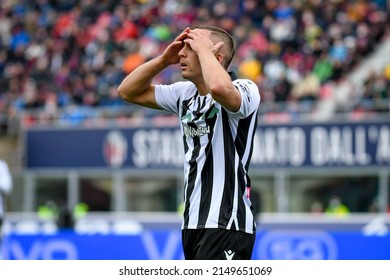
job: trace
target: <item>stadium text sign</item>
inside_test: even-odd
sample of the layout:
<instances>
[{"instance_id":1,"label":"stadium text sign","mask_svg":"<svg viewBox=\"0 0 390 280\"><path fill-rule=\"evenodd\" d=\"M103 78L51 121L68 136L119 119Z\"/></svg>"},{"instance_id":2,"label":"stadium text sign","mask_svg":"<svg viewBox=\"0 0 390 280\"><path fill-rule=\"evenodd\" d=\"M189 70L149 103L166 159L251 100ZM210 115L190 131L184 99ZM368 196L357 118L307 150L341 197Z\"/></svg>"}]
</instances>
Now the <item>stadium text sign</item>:
<instances>
[{"instance_id":1,"label":"stadium text sign","mask_svg":"<svg viewBox=\"0 0 390 280\"><path fill-rule=\"evenodd\" d=\"M183 149L182 142L182 134L179 128L166 127L162 128L150 127L146 128L108 129L27 130L26 141L27 160L26 168L120 168L153 169L182 168ZM259 125L254 141L252 168L345 167L390 166L390 122L371 123L336 123L289 125Z\"/></svg>"},{"instance_id":2,"label":"stadium text sign","mask_svg":"<svg viewBox=\"0 0 390 280\"><path fill-rule=\"evenodd\" d=\"M253 154L253 165L281 167L290 166L296 167L305 166L314 166L318 167L331 166L357 166L380 165L386 165L390 164L390 128L388 124L354 125L342 125L307 126L273 126L260 128L255 138L255 146Z\"/></svg>"}]
</instances>

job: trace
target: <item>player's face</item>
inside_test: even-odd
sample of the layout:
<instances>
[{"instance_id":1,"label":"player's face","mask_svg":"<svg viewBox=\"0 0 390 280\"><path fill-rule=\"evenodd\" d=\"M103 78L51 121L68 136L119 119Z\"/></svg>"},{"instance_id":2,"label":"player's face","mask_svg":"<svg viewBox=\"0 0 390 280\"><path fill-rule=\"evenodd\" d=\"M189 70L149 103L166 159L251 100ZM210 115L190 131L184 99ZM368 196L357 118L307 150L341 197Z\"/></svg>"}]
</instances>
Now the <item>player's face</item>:
<instances>
[{"instance_id":1,"label":"player's face","mask_svg":"<svg viewBox=\"0 0 390 280\"><path fill-rule=\"evenodd\" d=\"M185 43L183 47L179 53L180 59L180 65L182 73L183 78L190 80L201 75L201 69L198 57L196 53L192 50L191 46L187 43Z\"/></svg>"}]
</instances>

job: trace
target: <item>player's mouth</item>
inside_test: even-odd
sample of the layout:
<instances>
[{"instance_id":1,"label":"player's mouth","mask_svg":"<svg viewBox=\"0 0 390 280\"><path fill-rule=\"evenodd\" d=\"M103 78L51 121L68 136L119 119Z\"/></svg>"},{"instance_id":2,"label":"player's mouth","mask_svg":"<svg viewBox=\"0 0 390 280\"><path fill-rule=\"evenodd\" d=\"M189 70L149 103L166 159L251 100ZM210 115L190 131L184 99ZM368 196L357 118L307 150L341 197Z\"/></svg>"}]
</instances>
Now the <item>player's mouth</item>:
<instances>
[{"instance_id":1,"label":"player's mouth","mask_svg":"<svg viewBox=\"0 0 390 280\"><path fill-rule=\"evenodd\" d=\"M181 70L185 70L187 68L187 64L183 63L180 63Z\"/></svg>"}]
</instances>

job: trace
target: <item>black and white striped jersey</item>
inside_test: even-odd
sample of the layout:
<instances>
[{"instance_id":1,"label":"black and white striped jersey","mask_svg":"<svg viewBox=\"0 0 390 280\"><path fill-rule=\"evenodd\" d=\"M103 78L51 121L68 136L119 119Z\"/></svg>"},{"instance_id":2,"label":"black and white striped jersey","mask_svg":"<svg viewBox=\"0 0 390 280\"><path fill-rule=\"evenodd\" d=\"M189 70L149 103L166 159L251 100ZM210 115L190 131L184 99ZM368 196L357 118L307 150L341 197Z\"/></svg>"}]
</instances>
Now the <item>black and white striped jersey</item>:
<instances>
[{"instance_id":1,"label":"black and white striped jersey","mask_svg":"<svg viewBox=\"0 0 390 280\"><path fill-rule=\"evenodd\" d=\"M162 109L178 114L183 135L184 153L184 166L185 190L183 229L215 228L239 230L249 233L254 233L256 229L252 205L250 201L250 180L248 173L253 146L253 140L257 124L257 113L260 102L260 95L257 85L248 79L237 79L232 82L242 95L242 102L239 111L235 112L228 111L212 99L211 95L201 96L192 82L183 81L168 85L157 85L154 90L157 103Z\"/></svg>"}]
</instances>

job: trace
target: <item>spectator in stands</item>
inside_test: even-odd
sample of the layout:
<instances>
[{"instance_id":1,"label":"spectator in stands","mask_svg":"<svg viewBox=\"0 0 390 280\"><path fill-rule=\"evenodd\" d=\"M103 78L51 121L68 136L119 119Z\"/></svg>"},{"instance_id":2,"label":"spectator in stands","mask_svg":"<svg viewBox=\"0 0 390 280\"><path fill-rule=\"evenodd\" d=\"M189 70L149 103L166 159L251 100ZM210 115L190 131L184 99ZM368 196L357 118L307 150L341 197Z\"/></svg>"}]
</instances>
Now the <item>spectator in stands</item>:
<instances>
[{"instance_id":1,"label":"spectator in stands","mask_svg":"<svg viewBox=\"0 0 390 280\"><path fill-rule=\"evenodd\" d=\"M46 106L47 93L52 92L57 95L57 115L70 104L83 107L117 106L118 102L111 102L108 91L127 74L123 68L126 58L132 54L146 61L153 57L186 26L202 23L213 23L223 26L237 37L238 43L244 42L231 65L233 70L250 56L249 74L246 67L242 73L251 77L263 90L263 100L273 103L296 102L285 89L284 79L294 87L306 82L302 79L312 72L318 75L322 83L327 77L331 81L340 81L350 70L371 53L387 34L389 25L389 10L385 0L360 1L310 1L306 3L299 1L257 1L251 0L233 1L230 8L222 1L195 0L191 1L126 1L122 0L108 1L51 1L47 0L33 1L22 0L18 1L3 1L0 6L0 121L23 116L28 111L27 118L30 125L40 121L39 110ZM167 71L158 78L163 84L181 80L175 71ZM316 65L320 54L326 52L329 61L324 64ZM20 102L25 100L32 78L36 92L29 92L28 102ZM89 111L88 119L96 116ZM43 113L46 122L47 115Z\"/></svg>"},{"instance_id":2,"label":"spectator in stands","mask_svg":"<svg viewBox=\"0 0 390 280\"><path fill-rule=\"evenodd\" d=\"M326 214L332 215L338 217L343 217L347 216L350 212L349 208L344 204L343 204L338 196L332 196L326 209L325 210Z\"/></svg>"},{"instance_id":3,"label":"spectator in stands","mask_svg":"<svg viewBox=\"0 0 390 280\"><path fill-rule=\"evenodd\" d=\"M324 210L323 206L321 202L317 200L315 200L315 202L314 200L310 206L310 212L313 214L321 214L325 211Z\"/></svg>"},{"instance_id":4,"label":"spectator in stands","mask_svg":"<svg viewBox=\"0 0 390 280\"><path fill-rule=\"evenodd\" d=\"M316 61L313 68L313 74L318 78L321 83L323 83L329 80L332 76L333 68L333 64L331 60L329 59L328 54L324 51L322 51L319 58Z\"/></svg>"}]
</instances>

